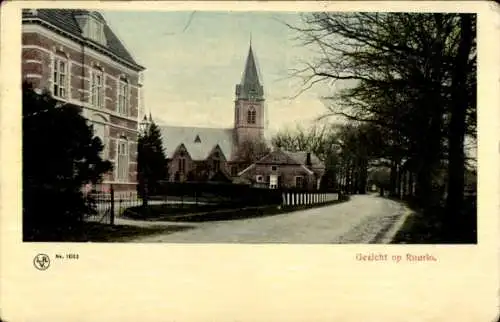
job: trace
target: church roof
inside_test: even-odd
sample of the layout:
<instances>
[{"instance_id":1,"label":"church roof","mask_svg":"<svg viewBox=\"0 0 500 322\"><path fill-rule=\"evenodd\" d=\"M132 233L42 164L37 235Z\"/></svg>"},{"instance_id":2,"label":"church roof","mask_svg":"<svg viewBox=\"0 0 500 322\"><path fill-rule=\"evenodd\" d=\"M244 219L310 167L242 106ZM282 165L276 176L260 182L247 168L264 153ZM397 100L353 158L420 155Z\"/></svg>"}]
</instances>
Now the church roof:
<instances>
[{"instance_id":1,"label":"church roof","mask_svg":"<svg viewBox=\"0 0 500 322\"><path fill-rule=\"evenodd\" d=\"M251 43L250 45L249 50L241 82L241 85L260 85L261 80L259 75L260 75L252 48Z\"/></svg>"},{"instance_id":2,"label":"church roof","mask_svg":"<svg viewBox=\"0 0 500 322\"><path fill-rule=\"evenodd\" d=\"M106 23L102 15L95 11L91 11L80 9L38 9L34 10L26 9L22 9L22 16L23 22L31 21L30 22L42 21L60 29L80 39L84 39L82 31L75 17L83 14L87 14L95 16L104 23L104 32L106 39L106 46L103 45L88 39L87 40L92 42L93 45L104 48L119 58L125 61L133 66L137 69L143 70L144 68L138 64L116 35Z\"/></svg>"},{"instance_id":3,"label":"church roof","mask_svg":"<svg viewBox=\"0 0 500 322\"><path fill-rule=\"evenodd\" d=\"M231 159L233 144L233 129L196 127L166 126L159 126L164 146L166 150L167 158L172 158L175 151L180 144L184 144L188 152L193 160L202 160L206 159L215 146L218 144L227 160Z\"/></svg>"}]
</instances>

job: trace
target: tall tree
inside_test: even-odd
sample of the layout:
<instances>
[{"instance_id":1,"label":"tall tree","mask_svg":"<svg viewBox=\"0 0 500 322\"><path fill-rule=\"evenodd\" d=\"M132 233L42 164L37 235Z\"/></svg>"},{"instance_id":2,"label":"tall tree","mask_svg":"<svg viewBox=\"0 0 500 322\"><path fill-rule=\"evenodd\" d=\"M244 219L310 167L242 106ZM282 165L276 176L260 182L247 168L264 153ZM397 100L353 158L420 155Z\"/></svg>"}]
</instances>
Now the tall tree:
<instances>
[{"instance_id":1,"label":"tall tree","mask_svg":"<svg viewBox=\"0 0 500 322\"><path fill-rule=\"evenodd\" d=\"M470 95L468 83L468 75L472 74L475 67L475 20L473 15L469 14L464 14L460 16L460 33L458 47L454 61L455 63L452 73L451 88L452 86L449 128L448 137L448 157L449 161L448 166L448 189L447 210L448 214L447 219L450 225L458 222L454 219L461 213L464 205L464 187L466 171L465 164L464 144L467 131L467 116L472 104L475 111L475 94ZM463 223L460 217L458 223ZM475 85L472 92L475 93Z\"/></svg>"},{"instance_id":2,"label":"tall tree","mask_svg":"<svg viewBox=\"0 0 500 322\"><path fill-rule=\"evenodd\" d=\"M236 151L235 160L241 164L243 168L253 163L263 157L267 154L271 152L270 148L265 142L261 140L254 141L248 140L244 140L238 147Z\"/></svg>"},{"instance_id":3,"label":"tall tree","mask_svg":"<svg viewBox=\"0 0 500 322\"><path fill-rule=\"evenodd\" d=\"M294 129L283 129L274 135L271 141L273 146L292 152L301 151L309 151L315 154L325 165L325 173L321 181L322 188L337 189L338 165L338 154L340 145L337 140L337 133L340 127L336 126L314 124L307 129L298 124Z\"/></svg>"},{"instance_id":4,"label":"tall tree","mask_svg":"<svg viewBox=\"0 0 500 322\"><path fill-rule=\"evenodd\" d=\"M328 107L332 114L343 116L350 120L373 123L382 128L385 135L385 143L380 156L389 160L392 169L391 190L397 191L401 176L400 169L403 162L411 160L412 170L416 175L416 193L421 205L431 205L437 201L433 183L444 158L456 159L458 164L462 163L459 156L460 144L464 138L457 129L466 129L465 133L475 135L475 106L471 103L475 98L475 62L473 25L461 14L350 13L314 13L305 15L304 26L290 26L300 32L305 44L313 45L321 51L316 61L305 62L305 67L297 70L296 74L304 79L305 88L322 81L349 81L347 88L328 98ZM463 103L461 110L465 112L466 118L453 112L453 107L460 99ZM458 57L462 57L461 69L463 74L457 73ZM459 182L452 188L448 188L463 191ZM455 152L444 153L446 145ZM468 46L462 39L471 39ZM469 30L466 37L463 33L463 29ZM448 196L449 206L454 201ZM458 90L462 95L461 99L457 98ZM347 176L352 177L352 172L347 171ZM454 170L459 173L459 165ZM469 55L460 52L467 52L467 46Z\"/></svg>"},{"instance_id":5,"label":"tall tree","mask_svg":"<svg viewBox=\"0 0 500 322\"><path fill-rule=\"evenodd\" d=\"M37 239L36 234L41 233L53 233L59 229L67 229L81 223L83 217L91 211L82 192L84 185L101 182L103 174L112 169L111 162L101 160L100 153L103 149L102 141L94 135L92 127L87 124L87 120L82 116L80 108L66 104L62 104L52 98L49 93L37 94L31 84L24 82L22 87L23 95L23 118L22 122L23 130L23 228L25 240Z\"/></svg>"},{"instance_id":6,"label":"tall tree","mask_svg":"<svg viewBox=\"0 0 500 322\"><path fill-rule=\"evenodd\" d=\"M138 145L138 183L139 195L143 197L146 201L148 195L155 195L158 191L160 180L166 180L168 176L168 171L165 153L163 146L161 133L157 125L152 121L146 130L147 131L139 136Z\"/></svg>"}]
</instances>

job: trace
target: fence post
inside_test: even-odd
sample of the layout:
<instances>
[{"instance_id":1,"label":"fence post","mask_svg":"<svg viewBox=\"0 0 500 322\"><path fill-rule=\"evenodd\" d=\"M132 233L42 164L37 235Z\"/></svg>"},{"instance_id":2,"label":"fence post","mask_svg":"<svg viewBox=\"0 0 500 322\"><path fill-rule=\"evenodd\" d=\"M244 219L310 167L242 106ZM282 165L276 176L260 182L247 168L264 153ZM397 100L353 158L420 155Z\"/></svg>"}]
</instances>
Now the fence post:
<instances>
[{"instance_id":1,"label":"fence post","mask_svg":"<svg viewBox=\"0 0 500 322\"><path fill-rule=\"evenodd\" d=\"M110 190L111 207L110 210L110 224L113 225L114 225L115 210L114 197L114 190L113 185L111 185Z\"/></svg>"}]
</instances>

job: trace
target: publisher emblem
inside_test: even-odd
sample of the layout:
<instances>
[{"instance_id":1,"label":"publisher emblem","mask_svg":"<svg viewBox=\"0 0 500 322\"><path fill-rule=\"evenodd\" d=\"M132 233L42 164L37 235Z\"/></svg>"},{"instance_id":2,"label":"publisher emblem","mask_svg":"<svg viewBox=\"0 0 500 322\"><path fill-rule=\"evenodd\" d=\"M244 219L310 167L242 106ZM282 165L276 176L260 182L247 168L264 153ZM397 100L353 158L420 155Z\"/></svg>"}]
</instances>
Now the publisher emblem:
<instances>
[{"instance_id":1,"label":"publisher emblem","mask_svg":"<svg viewBox=\"0 0 500 322\"><path fill-rule=\"evenodd\" d=\"M48 255L44 254L39 254L35 256L33 263L36 269L37 268L39 270L47 270L50 265L50 259Z\"/></svg>"}]
</instances>

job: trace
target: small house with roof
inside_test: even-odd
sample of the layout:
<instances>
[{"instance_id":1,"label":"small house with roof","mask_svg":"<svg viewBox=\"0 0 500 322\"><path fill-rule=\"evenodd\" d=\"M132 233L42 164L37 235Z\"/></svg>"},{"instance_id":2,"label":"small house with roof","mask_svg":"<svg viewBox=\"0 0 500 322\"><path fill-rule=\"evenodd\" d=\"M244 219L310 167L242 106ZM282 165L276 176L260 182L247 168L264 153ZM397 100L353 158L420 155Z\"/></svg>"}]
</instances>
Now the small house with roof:
<instances>
[{"instance_id":1,"label":"small house with roof","mask_svg":"<svg viewBox=\"0 0 500 322\"><path fill-rule=\"evenodd\" d=\"M276 149L268 154L245 169L238 174L240 182L247 182L255 186L273 188L291 188L314 189L319 189L322 178L325 172L325 166L314 153L301 151L297 152L292 152Z\"/></svg>"}]
</instances>

